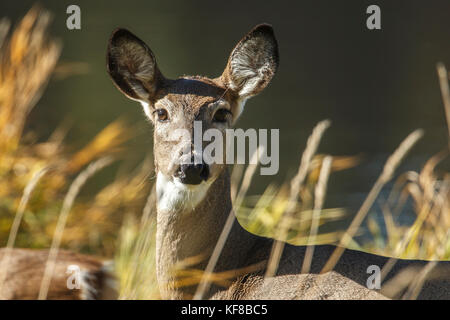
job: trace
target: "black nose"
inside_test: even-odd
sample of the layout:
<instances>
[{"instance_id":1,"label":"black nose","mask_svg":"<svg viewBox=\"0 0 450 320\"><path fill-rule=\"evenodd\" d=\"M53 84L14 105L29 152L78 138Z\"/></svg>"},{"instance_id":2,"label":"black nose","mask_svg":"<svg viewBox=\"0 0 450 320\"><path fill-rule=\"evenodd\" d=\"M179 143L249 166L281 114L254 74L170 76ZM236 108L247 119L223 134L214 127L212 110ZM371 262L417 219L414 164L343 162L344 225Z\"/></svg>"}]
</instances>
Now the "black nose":
<instances>
[{"instance_id":1,"label":"black nose","mask_svg":"<svg viewBox=\"0 0 450 320\"><path fill-rule=\"evenodd\" d=\"M181 182L185 184L196 185L200 184L202 181L206 181L209 176L209 166L204 163L200 164L182 164L179 168L176 175L181 181Z\"/></svg>"}]
</instances>

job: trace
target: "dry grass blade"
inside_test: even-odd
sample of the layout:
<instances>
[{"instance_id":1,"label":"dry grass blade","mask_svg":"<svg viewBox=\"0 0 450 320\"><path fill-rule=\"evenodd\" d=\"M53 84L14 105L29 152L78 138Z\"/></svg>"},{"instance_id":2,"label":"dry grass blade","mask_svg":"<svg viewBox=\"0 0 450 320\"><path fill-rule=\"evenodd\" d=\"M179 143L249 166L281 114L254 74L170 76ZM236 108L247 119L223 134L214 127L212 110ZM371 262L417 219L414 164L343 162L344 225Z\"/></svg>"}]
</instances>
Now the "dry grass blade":
<instances>
[{"instance_id":1,"label":"dry grass blade","mask_svg":"<svg viewBox=\"0 0 450 320\"><path fill-rule=\"evenodd\" d=\"M450 147L450 90L448 80L448 73L444 64L442 63L438 63L437 65L437 69L439 80L442 97L443 100L446 117L448 130L449 134L449 149Z\"/></svg>"},{"instance_id":2,"label":"dry grass blade","mask_svg":"<svg viewBox=\"0 0 450 320\"><path fill-rule=\"evenodd\" d=\"M291 181L291 188L287 208L282 219L290 219L295 207L301 187L307 175L312 159L318 148L321 139L324 133L331 123L329 120L324 120L317 124L307 142L307 145L302 157L298 172L295 177ZM274 241L274 244L272 248L265 277L269 277L273 276L278 268L278 266L284 247L284 243L283 239L285 239L288 231L287 225L283 225L280 227L278 240Z\"/></svg>"},{"instance_id":3,"label":"dry grass blade","mask_svg":"<svg viewBox=\"0 0 450 320\"><path fill-rule=\"evenodd\" d=\"M145 204L142 215L141 222L142 225L146 225L149 221L152 216L153 216L155 208L156 208L156 185L154 184Z\"/></svg>"},{"instance_id":4,"label":"dry grass blade","mask_svg":"<svg viewBox=\"0 0 450 320\"><path fill-rule=\"evenodd\" d=\"M415 278L415 281L412 281L407 291L403 297L402 299L414 300L418 297L427 277L433 270L437 265L438 261L429 261L425 266Z\"/></svg>"},{"instance_id":5,"label":"dry grass blade","mask_svg":"<svg viewBox=\"0 0 450 320\"><path fill-rule=\"evenodd\" d=\"M408 136L388 159L381 174L370 191L367 197L340 241L339 245L335 250L323 268L321 273L325 273L331 271L339 260L346 247L348 246L356 232L372 206L382 188L392 177L396 169L399 165L401 161L412 147L423 135L423 130L416 130Z\"/></svg>"},{"instance_id":6,"label":"dry grass blade","mask_svg":"<svg viewBox=\"0 0 450 320\"><path fill-rule=\"evenodd\" d=\"M439 199L449 195L447 185L443 180L440 192L436 194L436 179L432 173L434 169L441 160L445 158L446 153L441 152L434 156L428 160L419 176L419 183L415 189L417 189L415 199L417 208L417 218L413 225L408 230L403 237L397 244L394 252L395 256L401 256L408 246L415 242L423 225L432 217L432 212L440 211L440 209L444 210L442 206L438 205ZM434 224L433 228L436 233L440 230L440 226Z\"/></svg>"},{"instance_id":7,"label":"dry grass blade","mask_svg":"<svg viewBox=\"0 0 450 320\"><path fill-rule=\"evenodd\" d=\"M6 250L0 263L0 292L1 292L4 282L7 276L9 263L10 263L10 252L14 245L18 230L24 213L32 193L40 179L45 175L49 168L43 168L35 173L32 178L27 185L25 189L17 210L10 232L6 247Z\"/></svg>"},{"instance_id":8,"label":"dry grass blade","mask_svg":"<svg viewBox=\"0 0 450 320\"><path fill-rule=\"evenodd\" d=\"M98 160L91 164L83 171L79 174L70 187L68 192L64 200L60 215L59 216L46 264L44 274L42 280L38 298L40 300L45 300L48 292L55 266L57 256L67 219L74 202L79 192L88 179L101 169L110 164L114 160L110 157L106 157Z\"/></svg>"},{"instance_id":9,"label":"dry grass blade","mask_svg":"<svg viewBox=\"0 0 450 320\"><path fill-rule=\"evenodd\" d=\"M231 210L227 218L226 222L211 256L208 263L193 299L196 300L200 300L203 298L204 294L209 288L211 283L208 279L213 273L213 271L216 265L229 234L232 228L234 222L236 218L235 217L233 210Z\"/></svg>"},{"instance_id":10,"label":"dry grass blade","mask_svg":"<svg viewBox=\"0 0 450 320\"><path fill-rule=\"evenodd\" d=\"M258 165L252 163L258 163L257 161L260 154L262 154L265 150L264 146L259 146L255 152L252 156L250 163L245 172L244 175L241 186L238 193L237 192L236 201L233 207L239 208L242 204L244 198L250 186L253 177L258 167Z\"/></svg>"},{"instance_id":11,"label":"dry grass blade","mask_svg":"<svg viewBox=\"0 0 450 320\"><path fill-rule=\"evenodd\" d=\"M174 286L177 287L181 287L194 285L200 282L204 279L209 283L214 283L220 286L224 286L225 287L231 285L233 279L240 276L246 275L246 274L262 270L264 268L266 261L261 261L261 262L238 269L233 270L214 273L205 274L203 270L199 270L193 269L188 271L183 279L175 281ZM195 295L192 299L196 300Z\"/></svg>"},{"instance_id":12,"label":"dry grass blade","mask_svg":"<svg viewBox=\"0 0 450 320\"><path fill-rule=\"evenodd\" d=\"M209 288L211 283L208 279L209 279L216 265L229 234L232 228L235 218L234 210L232 208L227 218L226 222L211 256L206 267L193 299L196 300L201 300ZM240 206L251 183L252 178L259 164L252 164L255 163L259 163L257 160L264 150L261 145L254 153L246 170L241 187L236 198L235 208Z\"/></svg>"},{"instance_id":13,"label":"dry grass blade","mask_svg":"<svg viewBox=\"0 0 450 320\"><path fill-rule=\"evenodd\" d=\"M404 291L415 277L416 277L418 272L417 268L412 267L408 267L403 269L387 282L383 284L381 293L386 296L393 297L399 297L400 293Z\"/></svg>"},{"instance_id":14,"label":"dry grass blade","mask_svg":"<svg viewBox=\"0 0 450 320\"><path fill-rule=\"evenodd\" d=\"M70 173L76 172L85 165L93 160L97 157L107 154L111 154L119 149L125 141L129 139L132 134L125 127L124 122L120 120L116 120L103 129L88 145L74 155L68 165L68 169Z\"/></svg>"},{"instance_id":15,"label":"dry grass blade","mask_svg":"<svg viewBox=\"0 0 450 320\"><path fill-rule=\"evenodd\" d=\"M241 164L234 164L230 180L231 190L230 194L231 194L232 203L236 203L235 202L239 189L239 183L244 173L245 165Z\"/></svg>"},{"instance_id":16,"label":"dry grass blade","mask_svg":"<svg viewBox=\"0 0 450 320\"><path fill-rule=\"evenodd\" d=\"M301 187L307 175L309 167L314 155L316 154L319 144L323 135L332 123L328 120L325 120L318 123L314 129L311 135L308 139L306 148L302 156L302 157L298 172L295 177L291 181L291 188L290 197L292 201L290 204L291 211L294 205L295 207L295 201L297 198Z\"/></svg>"},{"instance_id":17,"label":"dry grass blade","mask_svg":"<svg viewBox=\"0 0 450 320\"><path fill-rule=\"evenodd\" d=\"M137 228L138 237L132 250L129 261L130 269L129 274L126 275L123 288L121 288L121 293L122 297L125 296L130 299L138 297L133 287L137 287L135 281L139 283L139 278L141 275L142 263L147 263L148 255L153 253L151 247L153 243L152 240L156 227L152 218L154 212L156 200L156 185L154 185L147 199L140 222ZM148 278L148 275L143 275Z\"/></svg>"},{"instance_id":18,"label":"dry grass blade","mask_svg":"<svg viewBox=\"0 0 450 320\"><path fill-rule=\"evenodd\" d=\"M156 277L155 266L156 259L155 254L154 235L156 231L156 224L154 220L150 219L138 221L135 217L129 214L125 219L119 234L115 260L115 267L120 283L120 292L119 299L156 299L160 298ZM148 201L153 201L150 196Z\"/></svg>"},{"instance_id":19,"label":"dry grass blade","mask_svg":"<svg viewBox=\"0 0 450 320\"><path fill-rule=\"evenodd\" d=\"M328 156L324 158L323 163L321 168L318 182L315 189L315 204L312 221L309 239L308 240L308 246L306 250L301 273L308 273L310 269L311 264L314 252L314 244L317 236L318 226L320 215L323 205L326 192L328 177L329 177L332 161L332 156Z\"/></svg>"}]
</instances>

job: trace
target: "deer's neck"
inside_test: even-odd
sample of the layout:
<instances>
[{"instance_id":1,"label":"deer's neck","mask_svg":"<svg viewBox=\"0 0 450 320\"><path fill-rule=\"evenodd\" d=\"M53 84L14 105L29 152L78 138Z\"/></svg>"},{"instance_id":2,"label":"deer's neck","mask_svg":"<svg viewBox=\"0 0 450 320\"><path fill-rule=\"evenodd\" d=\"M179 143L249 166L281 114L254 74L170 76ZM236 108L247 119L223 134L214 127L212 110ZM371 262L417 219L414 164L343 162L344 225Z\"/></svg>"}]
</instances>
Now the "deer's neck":
<instances>
[{"instance_id":1,"label":"deer's neck","mask_svg":"<svg viewBox=\"0 0 450 320\"><path fill-rule=\"evenodd\" d=\"M202 200L194 207L190 207L177 212L170 212L165 204L161 203L165 190L158 191L158 203L156 249L157 261L157 275L161 293L163 297L172 299L189 298L194 294L196 286L184 287L178 287L175 282L178 279L176 269L190 269L204 270L225 224L232 207L230 192L230 179L228 171L224 171L210 186ZM241 268L253 263L250 258L252 249L262 239L245 231L236 220L213 272L219 272ZM219 288L213 287L210 294Z\"/></svg>"}]
</instances>

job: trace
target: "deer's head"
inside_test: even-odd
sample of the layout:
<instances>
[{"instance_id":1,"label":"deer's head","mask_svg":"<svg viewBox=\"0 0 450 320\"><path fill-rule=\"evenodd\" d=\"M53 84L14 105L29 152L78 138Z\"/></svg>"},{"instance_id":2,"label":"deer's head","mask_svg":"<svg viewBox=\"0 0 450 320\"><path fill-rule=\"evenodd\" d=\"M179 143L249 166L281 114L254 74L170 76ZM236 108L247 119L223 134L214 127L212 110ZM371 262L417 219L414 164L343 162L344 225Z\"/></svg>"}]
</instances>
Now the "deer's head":
<instances>
[{"instance_id":1,"label":"deer's head","mask_svg":"<svg viewBox=\"0 0 450 320\"><path fill-rule=\"evenodd\" d=\"M125 29L118 29L113 32L109 42L107 54L107 69L116 86L128 97L141 103L147 116L154 125L154 153L157 176L158 209L171 211L185 207L189 198L190 206L194 206L203 198L212 182L218 177L225 168L224 164L206 164L191 146L194 144L194 122L200 122L203 130L214 128L222 132L233 125L242 112L247 99L261 92L269 83L275 74L278 66L278 49L272 26L263 24L257 26L241 39L232 51L224 71L220 77L213 79L197 76L184 76L174 80L165 78L158 68L154 54L144 42ZM174 139L173 133L179 131L180 128L189 133ZM194 161L184 161L180 158L189 158Z\"/></svg>"}]
</instances>

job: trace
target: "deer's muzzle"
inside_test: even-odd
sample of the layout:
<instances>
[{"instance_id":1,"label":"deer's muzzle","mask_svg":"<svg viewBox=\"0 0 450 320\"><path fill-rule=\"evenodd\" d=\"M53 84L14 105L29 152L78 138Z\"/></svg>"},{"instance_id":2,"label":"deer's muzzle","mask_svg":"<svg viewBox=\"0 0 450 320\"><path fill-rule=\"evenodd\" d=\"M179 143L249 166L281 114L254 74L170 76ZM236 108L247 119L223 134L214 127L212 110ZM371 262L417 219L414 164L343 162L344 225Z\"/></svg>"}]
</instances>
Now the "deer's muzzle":
<instances>
[{"instance_id":1,"label":"deer's muzzle","mask_svg":"<svg viewBox=\"0 0 450 320\"><path fill-rule=\"evenodd\" d=\"M183 184L196 185L200 184L202 181L206 181L209 177L209 166L204 162L200 164L181 164L177 171L176 170L175 176L178 177Z\"/></svg>"}]
</instances>

